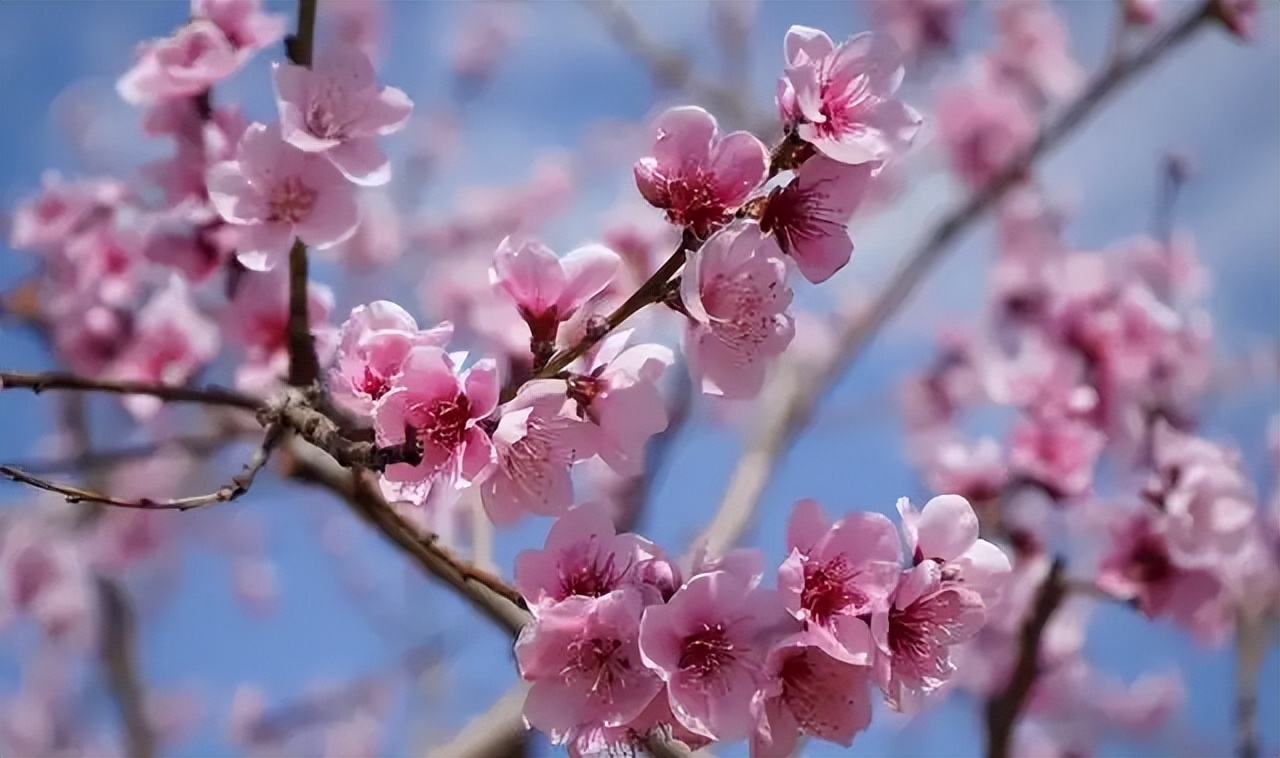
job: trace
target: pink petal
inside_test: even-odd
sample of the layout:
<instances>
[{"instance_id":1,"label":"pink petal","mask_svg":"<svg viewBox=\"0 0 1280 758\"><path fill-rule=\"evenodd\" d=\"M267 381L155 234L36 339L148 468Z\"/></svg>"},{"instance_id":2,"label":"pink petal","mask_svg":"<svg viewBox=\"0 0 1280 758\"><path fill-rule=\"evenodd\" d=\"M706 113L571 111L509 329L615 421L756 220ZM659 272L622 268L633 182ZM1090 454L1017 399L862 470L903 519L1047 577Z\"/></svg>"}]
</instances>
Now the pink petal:
<instances>
[{"instance_id":1,"label":"pink petal","mask_svg":"<svg viewBox=\"0 0 1280 758\"><path fill-rule=\"evenodd\" d=\"M267 210L260 194L255 187L251 185L238 162L224 162L215 165L209 169L206 182L210 199L218 213L229 222L237 224L248 224L268 216Z\"/></svg>"},{"instance_id":2,"label":"pink petal","mask_svg":"<svg viewBox=\"0 0 1280 758\"><path fill-rule=\"evenodd\" d=\"M565 316L574 312L588 300L604 289L613 279L622 262L617 253L601 245L588 245L572 251L559 261L565 277L564 287L556 301L559 313Z\"/></svg>"},{"instance_id":3,"label":"pink petal","mask_svg":"<svg viewBox=\"0 0 1280 758\"><path fill-rule=\"evenodd\" d=\"M802 53L808 60L816 60L830 54L835 48L833 41L825 32L817 29L799 25L793 25L787 31L784 38L784 50L785 60L790 64L795 64Z\"/></svg>"},{"instance_id":4,"label":"pink petal","mask_svg":"<svg viewBox=\"0 0 1280 758\"><path fill-rule=\"evenodd\" d=\"M369 107L365 114L365 122L376 130L378 134L385 135L393 133L403 128L413 111L413 102L403 91L397 88L388 86L383 88L378 97L370 103Z\"/></svg>"},{"instance_id":5,"label":"pink petal","mask_svg":"<svg viewBox=\"0 0 1280 758\"><path fill-rule=\"evenodd\" d=\"M921 512L917 526L919 550L924 557L950 561L956 559L973 545L979 536L979 525L977 517L967 500L957 495L940 495L927 502Z\"/></svg>"},{"instance_id":6,"label":"pink petal","mask_svg":"<svg viewBox=\"0 0 1280 758\"><path fill-rule=\"evenodd\" d=\"M768 151L764 144L752 134L744 131L737 131L727 135L720 141L711 157L710 167L720 199L727 206L739 206L764 180L768 171Z\"/></svg>"},{"instance_id":7,"label":"pink petal","mask_svg":"<svg viewBox=\"0 0 1280 758\"><path fill-rule=\"evenodd\" d=\"M558 301L566 284L564 271L554 253L544 245L534 240L507 237L499 245L494 255L494 281L506 291L518 305L522 306L534 314L541 314Z\"/></svg>"},{"instance_id":8,"label":"pink petal","mask_svg":"<svg viewBox=\"0 0 1280 758\"><path fill-rule=\"evenodd\" d=\"M470 404L471 418L481 419L490 415L496 406L500 390L500 386L496 361L490 357L476 362L467 373L464 382L464 391Z\"/></svg>"},{"instance_id":9,"label":"pink petal","mask_svg":"<svg viewBox=\"0 0 1280 758\"><path fill-rule=\"evenodd\" d=\"M490 465L496 460L493 446L487 434L476 426L465 431L463 442L461 465L462 484L468 484L482 476Z\"/></svg>"},{"instance_id":10,"label":"pink petal","mask_svg":"<svg viewBox=\"0 0 1280 758\"><path fill-rule=\"evenodd\" d=\"M659 116L654 125L655 132L654 155L659 166L672 169L688 165L701 165L706 163L710 156L711 144L717 132L717 126L714 117L703 109L695 106L686 106L669 109Z\"/></svg>"},{"instance_id":11,"label":"pink petal","mask_svg":"<svg viewBox=\"0 0 1280 758\"><path fill-rule=\"evenodd\" d=\"M318 194L316 201L307 217L296 224L297 235L306 244L321 249L326 249L344 241L354 235L359 223L359 206L351 187L344 183L327 188L317 188ZM335 177L337 181L341 182L341 177Z\"/></svg>"},{"instance_id":12,"label":"pink petal","mask_svg":"<svg viewBox=\"0 0 1280 758\"><path fill-rule=\"evenodd\" d=\"M787 527L787 547L807 555L827 533L831 526L831 522L821 504L816 499L803 499L795 503Z\"/></svg>"},{"instance_id":13,"label":"pink petal","mask_svg":"<svg viewBox=\"0 0 1280 758\"><path fill-rule=\"evenodd\" d=\"M351 181L362 186L379 186L387 183L391 176L391 169L389 160L379 145L377 139L371 137L349 139L329 149L326 154L330 161Z\"/></svg>"},{"instance_id":14,"label":"pink petal","mask_svg":"<svg viewBox=\"0 0 1280 758\"><path fill-rule=\"evenodd\" d=\"M294 242L294 231L290 224L282 222L265 222L247 225L243 228L239 238L237 257L241 264L252 270L259 271L267 271L287 261L289 251Z\"/></svg>"}]
</instances>

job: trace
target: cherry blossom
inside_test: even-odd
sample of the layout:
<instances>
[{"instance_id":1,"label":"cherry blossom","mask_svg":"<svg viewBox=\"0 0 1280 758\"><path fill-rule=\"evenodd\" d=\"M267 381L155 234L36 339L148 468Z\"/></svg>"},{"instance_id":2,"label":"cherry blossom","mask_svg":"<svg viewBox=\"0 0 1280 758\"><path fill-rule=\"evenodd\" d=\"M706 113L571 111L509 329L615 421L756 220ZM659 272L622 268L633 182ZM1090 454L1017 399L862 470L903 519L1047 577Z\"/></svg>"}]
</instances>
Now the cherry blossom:
<instances>
[{"instance_id":1,"label":"cherry blossom","mask_svg":"<svg viewBox=\"0 0 1280 758\"><path fill-rule=\"evenodd\" d=\"M873 0L868 6L871 17L884 32L892 38L905 55L918 59L940 52L949 52L954 43L964 8L964 0Z\"/></svg>"},{"instance_id":2,"label":"cherry blossom","mask_svg":"<svg viewBox=\"0 0 1280 758\"><path fill-rule=\"evenodd\" d=\"M654 125L653 154L642 158L634 164L635 179L640 192L651 205L666 211L668 220L704 238L727 221L733 210L742 204L765 179L768 167L768 157L766 147L750 133L739 131L722 135L714 117L702 108L694 107L671 108L659 116Z\"/></svg>"},{"instance_id":3,"label":"cherry blossom","mask_svg":"<svg viewBox=\"0 0 1280 758\"><path fill-rule=\"evenodd\" d=\"M853 36L836 46L826 32L803 26L791 26L786 35L784 49L787 65L778 86L778 104L786 129L797 134L832 159L849 164L886 160L909 147L922 122L921 116L894 96L904 75L899 51L892 41L882 36L866 33Z\"/></svg>"},{"instance_id":4,"label":"cherry blossom","mask_svg":"<svg viewBox=\"0 0 1280 758\"><path fill-rule=\"evenodd\" d=\"M229 340L244 347L244 358L236 373L236 385L246 391L267 392L276 387L288 373L288 289L287 272L280 268L269 272L246 272L239 281L236 292L221 318L222 327ZM333 344L331 327L325 326L333 306L333 293L327 286L312 282L308 287L308 314L311 330L322 365L328 363Z\"/></svg>"},{"instance_id":5,"label":"cherry blossom","mask_svg":"<svg viewBox=\"0 0 1280 758\"><path fill-rule=\"evenodd\" d=\"M996 601L1011 570L1009 559L1000 548L988 541L979 538L979 521L972 507L966 499L958 495L948 494L932 498L918 512L905 497L897 503L909 554L915 564L931 560L941 565L943 580L963 582L966 587L979 593L988 606Z\"/></svg>"},{"instance_id":6,"label":"cherry blossom","mask_svg":"<svg viewBox=\"0 0 1280 758\"><path fill-rule=\"evenodd\" d=\"M388 393L410 350L419 344L444 348L453 334L453 324L445 322L426 330L420 330L412 316L400 306L388 301L376 301L367 305L357 306L339 330L337 355L329 380L329 387L336 401L356 413L370 415L376 402Z\"/></svg>"},{"instance_id":7,"label":"cherry blossom","mask_svg":"<svg viewBox=\"0 0 1280 758\"><path fill-rule=\"evenodd\" d=\"M490 271L490 281L515 302L522 318L529 326L534 342L554 343L559 324L574 316L584 305L609 285L619 268L620 259L616 253L600 245L592 245L576 249L560 259L550 249L533 239L508 237L500 243L494 254L494 263Z\"/></svg>"},{"instance_id":8,"label":"cherry blossom","mask_svg":"<svg viewBox=\"0 0 1280 758\"><path fill-rule=\"evenodd\" d=\"M118 80L117 90L123 99L133 104L141 104L166 99L186 97L202 93L235 71L241 65L235 50L218 25L197 17L180 28L170 37L145 43L139 47L139 59L130 70Z\"/></svg>"},{"instance_id":9,"label":"cherry blossom","mask_svg":"<svg viewBox=\"0 0 1280 758\"><path fill-rule=\"evenodd\" d=\"M759 225L743 222L724 228L705 243L687 262L681 285L682 301L693 319L683 341L691 372L704 392L733 399L751 398L758 393L763 383L767 361L782 353L794 335L794 320L786 311L793 295L785 282L785 268L777 242L762 235Z\"/></svg>"},{"instance_id":10,"label":"cherry blossom","mask_svg":"<svg viewBox=\"0 0 1280 758\"><path fill-rule=\"evenodd\" d=\"M285 35L286 21L282 15L262 13L260 0L192 0L192 15L197 18L207 18L218 27L241 59L278 42Z\"/></svg>"},{"instance_id":11,"label":"cherry blossom","mask_svg":"<svg viewBox=\"0 0 1280 758\"><path fill-rule=\"evenodd\" d=\"M237 160L220 163L209 169L208 184L210 198L220 215L230 223L243 226L238 253L239 262L252 269L266 271L286 259L295 237L310 246L325 248L338 244L354 234L360 215L352 187L332 165L322 157L301 151L281 141L279 127L254 124L247 129L238 146Z\"/></svg>"},{"instance_id":12,"label":"cherry blossom","mask_svg":"<svg viewBox=\"0 0 1280 758\"><path fill-rule=\"evenodd\" d=\"M584 503L568 511L552 525L542 549L521 551L515 558L515 584L536 615L542 607L555 604L571 597L597 598L623 588L636 581L634 571L643 558L647 558L644 541L631 534L617 534L608 509L596 503Z\"/></svg>"},{"instance_id":13,"label":"cherry blossom","mask_svg":"<svg viewBox=\"0 0 1280 758\"><path fill-rule=\"evenodd\" d=\"M432 484L461 487L469 484L487 470L494 458L494 446L479 423L493 412L497 404L499 388L496 365L492 359L482 359L460 374L453 358L438 346L422 345L413 348L404 359L401 370L392 387L376 404L373 419L379 445L398 445L404 443L407 435L414 435L422 449L422 461L416 464L400 463L389 465L384 472L384 486L413 502L424 502Z\"/></svg>"},{"instance_id":14,"label":"cherry blossom","mask_svg":"<svg viewBox=\"0 0 1280 758\"><path fill-rule=\"evenodd\" d=\"M1032 115L1017 95L999 84L987 69L979 68L942 95L938 103L936 116L940 141L948 152L952 168L961 179L973 188L981 188L1004 170L1029 147L1036 134L1037 125Z\"/></svg>"},{"instance_id":15,"label":"cherry blossom","mask_svg":"<svg viewBox=\"0 0 1280 758\"><path fill-rule=\"evenodd\" d=\"M826 280L848 263L854 248L847 229L850 218L861 202L878 167L874 162L852 166L830 159L823 155L815 155L804 162L791 182L771 195L760 220L762 232L773 234L782 250L794 259L802 275L815 285Z\"/></svg>"},{"instance_id":16,"label":"cherry blossom","mask_svg":"<svg viewBox=\"0 0 1280 758\"><path fill-rule=\"evenodd\" d=\"M384 184L390 179L390 165L375 137L400 131L412 113L412 103L402 90L392 87L378 87L375 71L367 56L356 47L340 45L321 54L310 68L287 63L273 63L273 73L283 141L302 151L322 154L349 179L358 184L374 186Z\"/></svg>"}]
</instances>

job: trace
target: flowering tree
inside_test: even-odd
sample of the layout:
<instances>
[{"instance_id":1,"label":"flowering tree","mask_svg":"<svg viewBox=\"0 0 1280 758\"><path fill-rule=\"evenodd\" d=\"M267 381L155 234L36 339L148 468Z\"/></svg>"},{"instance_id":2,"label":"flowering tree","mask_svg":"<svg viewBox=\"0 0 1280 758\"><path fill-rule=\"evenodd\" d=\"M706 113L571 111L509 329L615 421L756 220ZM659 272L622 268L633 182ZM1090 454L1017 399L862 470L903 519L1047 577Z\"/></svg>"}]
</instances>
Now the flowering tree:
<instances>
[{"instance_id":1,"label":"flowering tree","mask_svg":"<svg viewBox=\"0 0 1280 758\"><path fill-rule=\"evenodd\" d=\"M290 701L270 702L246 670L230 702L194 704L149 684L144 664L151 597L184 592L174 570L199 543L222 550L247 608L273 609L271 557L252 520L283 496L270 478L340 502L467 611L454 635L501 629L511 644L484 652L518 683L472 726L432 742L431 755L524 755L549 742L577 755L791 754L850 746L889 711L927 719L950 697L977 709L983 742L951 750L993 756L1087 756L1112 740L1173 733L1181 685L1165 673L1123 683L1090 658L1091 613L1109 608L1235 651L1236 754L1258 756L1257 691L1277 612L1280 512L1273 481L1255 484L1237 447L1205 426L1208 402L1260 378L1219 349L1206 313L1207 276L1189 231L1175 227L1174 202L1193 166L1181 155L1166 162L1155 230L1096 250L1071 245L1063 200L1042 181L1040 161L1133 81L1198 35L1255 36L1260 8L1251 0L1119 1L1106 57L1093 73L1075 60L1060 13L1046 1L881 0L863 4L873 29L850 33L795 24L759 58L777 77L774 101L756 99L744 81L756 5L712 3L713 36L730 69L723 79L705 79L690 58L652 38L626 5L596 0L585 6L653 74L663 101L641 124L608 124L608 139L583 138L576 164L542 163L527 186L464 193L447 218L422 213L421 189L440 178L455 135L537 7L471 4L455 36L454 95L430 114L380 72L381 24L401 10L371 2L299 0L292 19L250 0L196 0L171 34L142 43L115 89L169 154L131 174L47 179L12 211L8 243L28 261L4 299L5 327L32 333L58 368L0 371L4 401L58 392L57 451L0 467L18 499L0 524L0 633L21 673L0 711L0 744L7 755L158 754L174 749L200 721L216 721L249 754L382 754L403 726L404 673L449 667L435 644L417 643L404 663ZM796 437L829 414L819 402L968 229L994 223L982 312L964 325L933 323L934 358L898 376L900 455L922 484L890 507L849 491L838 501L777 502L766 487ZM707 420L741 430L744 442L714 513L679 539L643 528L693 505L650 496L681 428ZM922 238L881 284L821 297L855 276L860 229L905 207L914 221L894 235ZM573 186L630 167L626 202L591 234L578 218L563 256L543 242L551 219L573 216ZM265 58L274 103L259 111L224 93ZM954 208L910 207L930 171L963 188ZM776 558L746 542L763 512L781 514ZM351 576L363 558L324 527L311 533ZM244 454L242 471L201 493L223 450ZM960 25L990 25L986 46L961 58ZM116 710L103 719L81 693L96 680ZM495 530L524 536L515 550L495 551ZM464 699L477 674L452 671ZM356 605L378 590L354 585ZM415 299L402 277L423 278Z\"/></svg>"}]
</instances>

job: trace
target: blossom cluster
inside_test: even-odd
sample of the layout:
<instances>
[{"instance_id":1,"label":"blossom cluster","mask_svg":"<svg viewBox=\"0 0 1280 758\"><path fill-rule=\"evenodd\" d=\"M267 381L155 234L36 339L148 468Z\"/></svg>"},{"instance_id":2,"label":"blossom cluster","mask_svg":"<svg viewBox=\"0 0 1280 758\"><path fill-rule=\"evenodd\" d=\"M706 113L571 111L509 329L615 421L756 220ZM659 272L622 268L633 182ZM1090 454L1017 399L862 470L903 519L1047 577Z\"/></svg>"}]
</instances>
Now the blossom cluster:
<instances>
[{"instance_id":1,"label":"blossom cluster","mask_svg":"<svg viewBox=\"0 0 1280 758\"><path fill-rule=\"evenodd\" d=\"M763 556L741 548L719 558L700 553L682 567L641 536L616 532L607 508L589 502L575 507L553 524L544 547L517 555L515 581L535 616L515 645L521 676L532 683L524 708L525 720L577 755L641 746L656 733L695 747L714 741L750 740L752 756L791 756L802 734L848 746L871 721L873 684L892 708L906 711L946 682L955 670L950 648L971 638L983 626L988 610L998 599L1011 565L1002 550L978 536L978 520L969 503L957 495L936 496L918 511L904 499L898 503L906 552L891 521L879 513L852 512L833 522L815 500L797 502L787 529L787 557L777 569L776 589L762 587Z\"/></svg>"}]
</instances>

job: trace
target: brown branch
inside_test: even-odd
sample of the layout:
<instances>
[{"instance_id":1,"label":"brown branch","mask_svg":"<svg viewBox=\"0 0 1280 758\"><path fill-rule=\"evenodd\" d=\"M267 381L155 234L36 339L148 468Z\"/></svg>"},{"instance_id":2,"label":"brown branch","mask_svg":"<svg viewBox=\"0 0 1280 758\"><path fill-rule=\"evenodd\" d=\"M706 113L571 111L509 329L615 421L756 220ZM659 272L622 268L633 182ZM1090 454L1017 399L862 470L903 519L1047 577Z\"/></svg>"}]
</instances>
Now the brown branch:
<instances>
[{"instance_id":1,"label":"brown branch","mask_svg":"<svg viewBox=\"0 0 1280 758\"><path fill-rule=\"evenodd\" d=\"M704 534L710 546L722 548L732 545L749 522L776 465L810 417L820 396L857 358L871 339L905 303L958 237L974 224L1031 170L1032 166L1096 111L1118 88L1140 75L1187 40L1206 23L1211 2L1204 2L1149 40L1143 47L1108 64L1058 116L1042 127L1032 145L987 183L944 217L905 258L902 265L865 308L851 309L841 315L837 324L837 349L823 362L803 367L781 364L761 395L757 420L733 472L716 514Z\"/></svg>"},{"instance_id":2,"label":"brown branch","mask_svg":"<svg viewBox=\"0 0 1280 758\"><path fill-rule=\"evenodd\" d=\"M100 576L98 580L102 619L102 630L100 654L105 670L108 687L119 707L126 745L126 753L133 758L151 758L157 754L157 738L146 712L146 699L135 656L136 620L126 592L117 582Z\"/></svg>"},{"instance_id":3,"label":"brown branch","mask_svg":"<svg viewBox=\"0 0 1280 758\"><path fill-rule=\"evenodd\" d=\"M522 714L523 704L530 685L523 681L512 687L485 712L471 721L449 742L427 752L428 758L495 758L499 756L520 755L517 751L524 743L527 733Z\"/></svg>"},{"instance_id":4,"label":"brown branch","mask_svg":"<svg viewBox=\"0 0 1280 758\"><path fill-rule=\"evenodd\" d=\"M0 465L0 474L16 482L61 495L68 503L90 503L123 508L149 510L191 510L237 499L249 490L257 474L266 464L272 450L280 440L281 428L277 425L269 425L265 432L263 441L241 473L232 478L231 482L211 493L166 500L156 500L149 498L123 499L90 490L56 483L34 476L16 467Z\"/></svg>"},{"instance_id":5,"label":"brown branch","mask_svg":"<svg viewBox=\"0 0 1280 758\"><path fill-rule=\"evenodd\" d=\"M154 396L168 402L200 404L231 407L254 411L262 407L263 401L250 396L217 387L199 388L161 385L145 382L89 378L62 372L32 372L0 371L0 389L26 389L38 394L45 391L75 391L98 392L113 394Z\"/></svg>"},{"instance_id":6,"label":"brown branch","mask_svg":"<svg viewBox=\"0 0 1280 758\"><path fill-rule=\"evenodd\" d=\"M289 251L289 305L287 331L289 362L288 382L292 386L300 387L312 385L319 376L320 371L308 314L308 262L306 245L297 238ZM287 58L296 65L310 67L312 63L318 0L298 0L297 32L285 40Z\"/></svg>"},{"instance_id":7,"label":"brown branch","mask_svg":"<svg viewBox=\"0 0 1280 758\"><path fill-rule=\"evenodd\" d=\"M386 466L399 463L418 464L421 460L422 452L418 445L417 435L407 428L403 444L381 447L372 442L351 440L333 420L313 406L313 398L300 393L293 392L285 395L284 400L276 407L263 412L265 417L276 420L296 433L309 443L325 451L343 467L382 471Z\"/></svg>"},{"instance_id":8,"label":"brown branch","mask_svg":"<svg viewBox=\"0 0 1280 758\"><path fill-rule=\"evenodd\" d=\"M321 485L344 499L358 515L376 527L390 541L414 559L424 570L445 582L485 615L514 636L530 618L518 591L500 578L470 565L456 557L432 535L423 535L411 524L398 514L359 470L347 470L316 447L307 445L293 445L288 448L289 457L287 474L299 480Z\"/></svg>"},{"instance_id":9,"label":"brown branch","mask_svg":"<svg viewBox=\"0 0 1280 758\"><path fill-rule=\"evenodd\" d=\"M1061 559L1055 559L1044 581L1037 592L1018 637L1018 653L1013 672L1005 689L987 701L985 712L987 729L987 758L1008 758L1012 745L1013 730L1022 711L1040 670L1039 656L1041 639L1049 621L1068 593L1064 577L1064 565Z\"/></svg>"},{"instance_id":10,"label":"brown branch","mask_svg":"<svg viewBox=\"0 0 1280 758\"><path fill-rule=\"evenodd\" d=\"M1261 754L1257 727L1258 681L1268 644L1273 619L1268 613L1256 614L1242 610L1237 612L1235 636L1235 678L1234 706L1235 758L1258 758Z\"/></svg>"}]
</instances>

